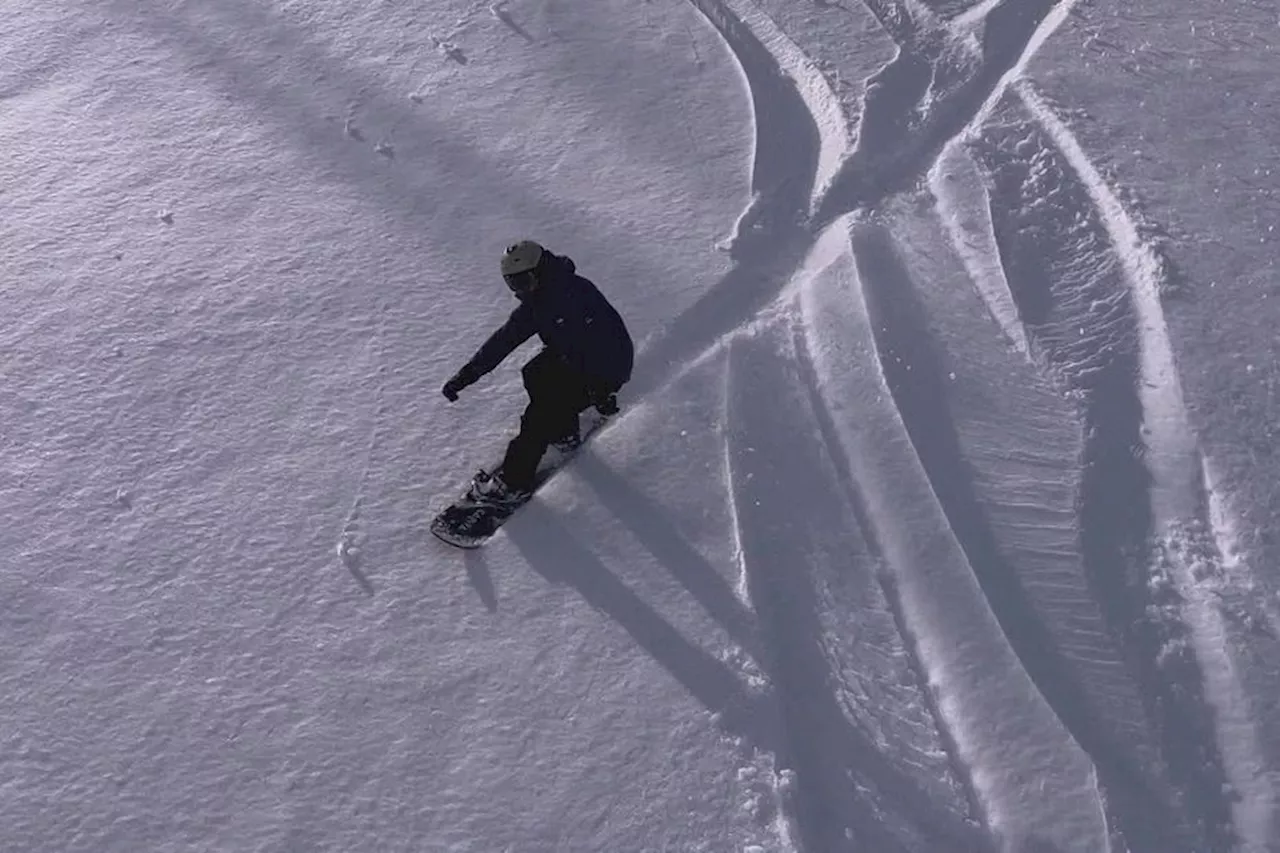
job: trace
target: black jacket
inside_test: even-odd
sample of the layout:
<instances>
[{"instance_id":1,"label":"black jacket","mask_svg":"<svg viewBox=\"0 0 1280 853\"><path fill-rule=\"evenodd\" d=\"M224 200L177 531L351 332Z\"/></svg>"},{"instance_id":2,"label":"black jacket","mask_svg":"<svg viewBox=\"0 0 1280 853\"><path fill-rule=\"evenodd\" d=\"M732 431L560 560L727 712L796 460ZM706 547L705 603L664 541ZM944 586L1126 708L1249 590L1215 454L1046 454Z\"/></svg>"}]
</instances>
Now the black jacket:
<instances>
[{"instance_id":1,"label":"black jacket","mask_svg":"<svg viewBox=\"0 0 1280 853\"><path fill-rule=\"evenodd\" d=\"M538 271L538 286L515 308L506 322L491 335L459 373L468 385L491 371L516 349L536 333L548 350L585 376L600 393L612 393L630 379L634 361L634 344L621 316L590 280L576 274L576 266L570 258L546 252Z\"/></svg>"}]
</instances>

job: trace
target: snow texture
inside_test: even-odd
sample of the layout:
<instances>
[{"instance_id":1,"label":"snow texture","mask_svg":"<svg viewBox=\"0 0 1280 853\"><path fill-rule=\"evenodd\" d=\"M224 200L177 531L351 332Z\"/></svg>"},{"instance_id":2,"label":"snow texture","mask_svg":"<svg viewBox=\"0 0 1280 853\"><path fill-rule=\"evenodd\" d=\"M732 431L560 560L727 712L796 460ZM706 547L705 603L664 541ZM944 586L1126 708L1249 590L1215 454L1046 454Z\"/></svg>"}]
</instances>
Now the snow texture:
<instances>
[{"instance_id":1,"label":"snow texture","mask_svg":"<svg viewBox=\"0 0 1280 853\"><path fill-rule=\"evenodd\" d=\"M745 853L1266 853L1280 850L1280 350L1275 345L1280 108L1274 86L1280 18L1269 2L1032 0L540 0L304 3L297 0L9 0L0 12L0 283L7 297L0 404L0 643L0 851L741 851ZM462 553L432 539L426 522L510 437L522 404L517 355L450 406L437 390L512 307L495 271L502 246L527 235L571 256L620 308L640 346L621 414L481 551Z\"/></svg>"}]
</instances>

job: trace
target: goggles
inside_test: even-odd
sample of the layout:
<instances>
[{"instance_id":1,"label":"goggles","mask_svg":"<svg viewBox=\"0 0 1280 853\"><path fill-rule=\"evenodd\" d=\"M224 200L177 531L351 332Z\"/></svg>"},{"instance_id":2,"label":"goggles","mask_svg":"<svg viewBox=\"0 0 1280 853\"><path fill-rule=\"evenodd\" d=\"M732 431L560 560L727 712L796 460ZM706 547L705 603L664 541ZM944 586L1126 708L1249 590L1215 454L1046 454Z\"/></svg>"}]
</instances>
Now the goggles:
<instances>
[{"instance_id":1,"label":"goggles","mask_svg":"<svg viewBox=\"0 0 1280 853\"><path fill-rule=\"evenodd\" d=\"M533 290L537 283L536 276L533 270L529 270L524 272L505 275L503 277L505 282L510 290L517 295L524 295L529 293Z\"/></svg>"}]
</instances>

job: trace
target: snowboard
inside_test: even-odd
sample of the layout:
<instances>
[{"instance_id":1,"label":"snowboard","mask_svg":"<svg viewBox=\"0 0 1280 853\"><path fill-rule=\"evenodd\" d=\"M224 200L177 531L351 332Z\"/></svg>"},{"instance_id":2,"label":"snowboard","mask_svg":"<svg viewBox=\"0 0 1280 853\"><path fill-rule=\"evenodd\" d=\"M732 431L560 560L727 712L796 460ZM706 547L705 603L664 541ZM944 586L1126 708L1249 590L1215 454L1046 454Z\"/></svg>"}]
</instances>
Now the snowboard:
<instances>
[{"instance_id":1,"label":"snowboard","mask_svg":"<svg viewBox=\"0 0 1280 853\"><path fill-rule=\"evenodd\" d=\"M459 548L474 549L482 546L560 470L584 447L592 435L609 421L610 417L592 410L589 414L584 413L580 427L581 442L576 449L565 451L550 447L539 464L533 489L523 501L498 504L470 497L472 480L455 500L437 513L430 523L429 530L441 541Z\"/></svg>"}]
</instances>

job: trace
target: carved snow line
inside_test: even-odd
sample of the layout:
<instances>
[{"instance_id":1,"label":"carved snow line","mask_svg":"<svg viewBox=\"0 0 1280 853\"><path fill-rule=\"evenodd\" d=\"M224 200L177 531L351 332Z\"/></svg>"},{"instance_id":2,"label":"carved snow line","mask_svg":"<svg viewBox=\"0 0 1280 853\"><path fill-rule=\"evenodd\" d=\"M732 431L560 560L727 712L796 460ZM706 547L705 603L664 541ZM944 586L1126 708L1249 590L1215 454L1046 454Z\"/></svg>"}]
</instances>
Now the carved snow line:
<instances>
[{"instance_id":1,"label":"carved snow line","mask_svg":"<svg viewBox=\"0 0 1280 853\"><path fill-rule=\"evenodd\" d=\"M846 132L834 115L823 115L824 106L835 103L827 94L812 102L806 101L800 85L782 69L786 61L774 56L735 8L772 35L774 49L789 51L797 72L815 87L826 86L819 75L799 58L798 49L788 48L779 30L746 0L733 0L733 6L717 0L688 0L723 40L739 69L750 102L753 131L751 199L738 218L733 236L722 244L733 263L728 271L705 291L696 302L649 339L639 353L630 393L642 395L674 379L750 324L776 297L810 242L803 224L813 201L815 181L833 169L847 146Z\"/></svg>"},{"instance_id":2,"label":"carved snow line","mask_svg":"<svg viewBox=\"0 0 1280 853\"><path fill-rule=\"evenodd\" d=\"M938 722L947 729L981 803L984 820L1010 843L1048 840L1061 850L1110 850L1095 766L1027 675L991 610L911 440L899 407L893 403L873 326L878 324L854 263L853 219L840 218L821 236L801 275L800 295L813 362L851 474L867 495L867 510L886 559L887 569L942 717ZM868 364L869 370L848 371L855 364Z\"/></svg>"},{"instance_id":3,"label":"carved snow line","mask_svg":"<svg viewBox=\"0 0 1280 853\"><path fill-rule=\"evenodd\" d=\"M996 242L987 193L977 166L961 145L948 145L929 172L929 186L936 200L939 217L957 254L996 323L1017 350L1030 360L1031 350L1025 328L1012 295Z\"/></svg>"},{"instance_id":4,"label":"carved snow line","mask_svg":"<svg viewBox=\"0 0 1280 853\"><path fill-rule=\"evenodd\" d=\"M1142 240L1132 219L1065 123L1025 80L1014 91L1059 149L1090 195L1112 242L1137 314L1141 357L1140 398L1144 414L1148 466L1152 475L1151 503L1158 536L1177 540L1200 520L1204 482L1199 450L1189 421L1159 293L1162 271L1158 258ZM1215 726L1226 773L1240 797L1232 806L1237 831L1248 852L1269 850L1278 799L1274 781L1257 766L1258 735L1248 712L1248 702L1225 641L1225 625L1214 594L1198 583L1190 563L1175 556L1169 561L1180 593L1186 604L1184 615L1207 683L1207 698L1216 711ZM1218 536L1216 544L1220 556L1229 553L1232 545ZM1220 516L1215 535L1234 526L1230 520ZM1209 491L1210 498L1223 514L1226 507Z\"/></svg>"},{"instance_id":5,"label":"carved snow line","mask_svg":"<svg viewBox=\"0 0 1280 853\"><path fill-rule=\"evenodd\" d=\"M852 636L836 639L822 614L843 609L844 598L825 581L859 574L867 581L880 567L863 547L866 539L849 524L852 508L845 504L843 476L820 437L795 441L816 426L803 362L786 344L794 339L793 318L782 318L756 335L739 337L729 352L732 488L731 499L738 505L746 568L769 653L767 662L782 717L782 745L796 774L793 800L802 842L810 850L837 850L852 846L885 851L917 849L913 838L933 849L992 850L984 834L971 820L962 798L946 796L937 784L939 737L920 738L918 727L907 726L893 733L868 736L868 722L841 698L848 685L838 673L851 660L833 651L839 646L855 656ZM915 691L924 687L916 674L893 667L881 673ZM908 704L913 721L934 731L939 723L919 711L928 701L921 696ZM907 747L932 764L927 774L920 765L889 758ZM906 635L889 645L895 655L905 650Z\"/></svg>"},{"instance_id":6,"label":"carved snow line","mask_svg":"<svg viewBox=\"0 0 1280 853\"><path fill-rule=\"evenodd\" d=\"M964 130L946 143L929 171L928 183L937 201L940 216L957 253L996 322L1018 350L1029 358L1031 354L1025 327L1020 318L999 258L987 204L974 205L974 196L986 193L975 165L964 149L964 144L980 131L1010 86L1022 79L1031 60L1051 35L1067 20L1077 0L1064 0L1052 9L1033 33L1019 59L1000 80L977 110ZM956 43L974 50L978 48L971 31L1005 0L985 0L948 23L947 27Z\"/></svg>"},{"instance_id":7,"label":"carved snow line","mask_svg":"<svg viewBox=\"0 0 1280 853\"><path fill-rule=\"evenodd\" d=\"M980 130L1012 84L1023 79L1028 65L1051 35L1065 22L1078 0L1063 0L1053 7L1032 34L1020 56L1011 68L1006 72L974 114L964 131L947 144L951 145L961 143ZM1000 5L994 2L990 8Z\"/></svg>"},{"instance_id":8,"label":"carved snow line","mask_svg":"<svg viewBox=\"0 0 1280 853\"><path fill-rule=\"evenodd\" d=\"M753 608L752 593L743 544L742 527L736 500L731 500L727 502L731 524L732 548L732 561L736 574L734 585L734 592L745 608ZM731 495L735 494L734 469L732 462L732 443L726 433L722 444L723 454L722 462L724 467L727 491ZM721 405L721 423L727 423L729 416L729 398L731 372L726 365L723 376L724 382L723 395ZM717 354L724 352L716 347Z\"/></svg>"},{"instance_id":9,"label":"carved snow line","mask_svg":"<svg viewBox=\"0 0 1280 853\"><path fill-rule=\"evenodd\" d=\"M852 148L850 125L842 107L826 78L802 49L778 27L774 21L750 0L721 0L748 27L777 63L779 70L794 82L818 129L819 143L817 166L810 197L809 212L815 209L819 198L832 181L841 163L849 154Z\"/></svg>"},{"instance_id":10,"label":"carved snow line","mask_svg":"<svg viewBox=\"0 0 1280 853\"><path fill-rule=\"evenodd\" d=\"M984 51L978 68L966 81L943 96L931 91L917 95L924 110L921 121L903 138L875 132L883 123L900 121L905 115L896 102L883 100L883 93L871 87L866 94L858 148L845 160L817 207L813 225L818 230L845 213L876 207L893 195L913 190L915 183L926 176L949 145L960 144L978 132L1013 82L1022 76L1031 59L1066 18L1074 2L1035 0L1001 18L1000 25L1018 35L1014 40L1003 30L983 35L990 43L979 47L972 35L952 27L941 28L952 44L974 52ZM921 45L900 45L899 55L879 73L880 83L911 87L920 85L918 74L937 71L945 59L936 46L921 52ZM1020 32L1024 23L1030 26L1025 36ZM877 139L877 144L866 145L867 138ZM884 71L896 71L885 79Z\"/></svg>"},{"instance_id":11,"label":"carved snow line","mask_svg":"<svg viewBox=\"0 0 1280 853\"><path fill-rule=\"evenodd\" d=\"M755 149L751 186L754 197L738 219L735 233L727 248L735 265L692 306L649 341L638 361L632 393L645 393L679 375L752 323L757 314L775 303L823 225L843 213L874 208L890 196L910 188L931 169L943 147L975 133L1009 85L1067 14L1071 4L1054 5L1038 0L1033 14L1042 15L1024 38L992 60L993 65L930 116L921 131L904 140L889 153L851 148L838 103L823 79L790 40L747 0L689 0L724 40L741 69L753 109ZM810 82L807 98L784 67ZM761 36L739 17L739 12L765 31ZM762 37L784 56L771 55ZM887 121L896 121L899 114L890 110ZM806 207L813 208L806 223Z\"/></svg>"}]
</instances>

